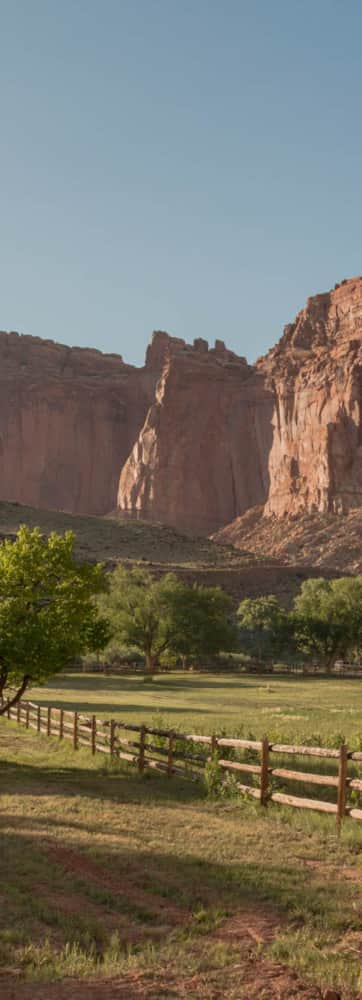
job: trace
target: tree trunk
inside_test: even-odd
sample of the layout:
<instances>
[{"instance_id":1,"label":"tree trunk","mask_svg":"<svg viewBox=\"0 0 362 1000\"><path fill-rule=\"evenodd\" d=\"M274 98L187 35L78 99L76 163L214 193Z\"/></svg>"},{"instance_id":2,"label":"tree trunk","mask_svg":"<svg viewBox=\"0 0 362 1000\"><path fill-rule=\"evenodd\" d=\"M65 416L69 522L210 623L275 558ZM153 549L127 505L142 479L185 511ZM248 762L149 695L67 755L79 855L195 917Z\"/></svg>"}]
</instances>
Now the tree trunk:
<instances>
[{"instance_id":1,"label":"tree trunk","mask_svg":"<svg viewBox=\"0 0 362 1000\"><path fill-rule=\"evenodd\" d=\"M158 664L157 660L157 656L149 651L145 653L146 665L146 671L147 675L151 676L155 673Z\"/></svg>"},{"instance_id":2,"label":"tree trunk","mask_svg":"<svg viewBox=\"0 0 362 1000\"><path fill-rule=\"evenodd\" d=\"M21 684L18 690L14 696L10 699L9 699L0 706L0 716L5 714L9 708L13 707L22 697L29 683L30 679L30 675L25 675Z\"/></svg>"},{"instance_id":3,"label":"tree trunk","mask_svg":"<svg viewBox=\"0 0 362 1000\"><path fill-rule=\"evenodd\" d=\"M332 652L328 658L326 664L326 669L327 675L331 673L336 662L341 656L342 652L340 648L338 648Z\"/></svg>"}]
</instances>

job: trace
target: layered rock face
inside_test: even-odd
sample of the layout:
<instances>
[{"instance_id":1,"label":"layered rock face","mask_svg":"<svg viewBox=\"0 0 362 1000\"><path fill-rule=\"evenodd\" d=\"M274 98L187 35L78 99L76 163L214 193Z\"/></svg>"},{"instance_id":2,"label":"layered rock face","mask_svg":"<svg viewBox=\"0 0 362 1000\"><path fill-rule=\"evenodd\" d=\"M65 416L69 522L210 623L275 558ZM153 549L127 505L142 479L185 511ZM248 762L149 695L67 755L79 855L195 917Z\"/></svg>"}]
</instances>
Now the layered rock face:
<instances>
[{"instance_id":1,"label":"layered rock face","mask_svg":"<svg viewBox=\"0 0 362 1000\"><path fill-rule=\"evenodd\" d=\"M311 298L294 323L287 327L279 344L258 365L275 397L273 421L273 440L269 461L270 486L265 513L280 515L312 511L340 513L362 504L362 433L361 416L362 392L362 278L344 282L329 293Z\"/></svg>"},{"instance_id":2,"label":"layered rock face","mask_svg":"<svg viewBox=\"0 0 362 1000\"><path fill-rule=\"evenodd\" d=\"M294 514L302 511L341 512L362 504L361 362L362 358L362 278L344 282L329 293L312 297L292 325L287 326L278 345L253 368L227 350L220 341L212 351L203 340L189 348L181 341L169 343L166 361L152 407L132 452L121 473L118 502L122 511L156 520L162 520L186 530L209 532L231 520L231 511L239 515L256 504L265 504L264 515Z\"/></svg>"},{"instance_id":3,"label":"layered rock face","mask_svg":"<svg viewBox=\"0 0 362 1000\"><path fill-rule=\"evenodd\" d=\"M16 334L0 333L0 497L36 506L98 514L108 512L115 503L120 470L130 451L144 420L153 395L159 371L151 362L148 368L138 370L123 363L122 358L115 355L102 355L99 351L66 347L53 342Z\"/></svg>"},{"instance_id":4,"label":"layered rock face","mask_svg":"<svg viewBox=\"0 0 362 1000\"><path fill-rule=\"evenodd\" d=\"M272 394L264 385L264 377L227 349L222 342L217 342L214 349L209 350L206 342L199 340L192 348L179 341L169 343L168 356L156 391L155 400L131 454L121 473L118 500L121 510L153 520L159 520L176 525L182 530L205 534L232 519L236 512L265 501L268 494L268 458L271 446L273 402Z\"/></svg>"}]
</instances>

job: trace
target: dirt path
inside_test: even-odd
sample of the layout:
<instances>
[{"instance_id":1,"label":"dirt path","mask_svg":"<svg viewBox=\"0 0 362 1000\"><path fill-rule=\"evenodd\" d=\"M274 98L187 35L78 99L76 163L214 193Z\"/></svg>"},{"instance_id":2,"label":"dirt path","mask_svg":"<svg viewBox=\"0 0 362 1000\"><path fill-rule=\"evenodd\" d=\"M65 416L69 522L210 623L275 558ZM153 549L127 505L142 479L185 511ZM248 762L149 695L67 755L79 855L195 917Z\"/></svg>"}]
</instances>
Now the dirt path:
<instances>
[{"instance_id":1,"label":"dirt path","mask_svg":"<svg viewBox=\"0 0 362 1000\"><path fill-rule=\"evenodd\" d=\"M111 892L113 897L119 896L138 906L143 907L155 916L170 920L170 924L181 923L185 918L185 912L171 901L149 891L143 889L135 883L140 873L135 872L135 882L131 877L124 874L120 877L115 876L90 858L80 853L56 844L47 844L47 850L52 860L61 865L68 872L70 871L80 878L89 881L98 886Z\"/></svg>"},{"instance_id":2,"label":"dirt path","mask_svg":"<svg viewBox=\"0 0 362 1000\"><path fill-rule=\"evenodd\" d=\"M319 989L303 982L296 973L282 965L265 959L255 954L255 945L262 946L272 942L279 927L278 917L258 907L246 910L227 919L203 941L208 940L211 967L213 950L220 941L240 946L240 960L226 968L184 976L168 971L158 971L154 973L127 973L117 978L76 980L70 979L52 983L40 984L21 982L19 977L0 977L0 1000L91 1000L138 1000L321 1000L322 994ZM190 951L196 946L190 945Z\"/></svg>"},{"instance_id":3,"label":"dirt path","mask_svg":"<svg viewBox=\"0 0 362 1000\"><path fill-rule=\"evenodd\" d=\"M279 964L260 960L254 958L230 968L227 973L210 972L186 977L175 976L166 973L153 976L130 974L117 979L101 980L70 980L49 984L21 984L11 979L0 980L0 990L1 1000L91 1000L164 1000L234 1000L321 1000L322 994L317 988L309 986L302 982L296 974Z\"/></svg>"}]
</instances>

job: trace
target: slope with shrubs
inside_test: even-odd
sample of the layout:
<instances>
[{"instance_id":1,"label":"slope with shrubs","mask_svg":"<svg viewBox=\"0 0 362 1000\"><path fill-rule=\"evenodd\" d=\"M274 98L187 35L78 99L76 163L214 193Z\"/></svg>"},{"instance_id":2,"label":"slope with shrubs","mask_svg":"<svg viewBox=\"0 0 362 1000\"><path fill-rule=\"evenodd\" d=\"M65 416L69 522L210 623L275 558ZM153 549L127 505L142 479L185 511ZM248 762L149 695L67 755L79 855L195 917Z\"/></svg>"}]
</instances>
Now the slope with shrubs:
<instances>
[{"instance_id":1,"label":"slope with shrubs","mask_svg":"<svg viewBox=\"0 0 362 1000\"><path fill-rule=\"evenodd\" d=\"M263 516L263 507L255 507L236 519L213 535L213 540L222 546L231 545L256 560L267 551L270 558L285 566L312 567L319 568L324 572L333 570L344 573L362 573L362 508L357 508L344 515L313 513L286 516L282 518Z\"/></svg>"},{"instance_id":2,"label":"slope with shrubs","mask_svg":"<svg viewBox=\"0 0 362 1000\"><path fill-rule=\"evenodd\" d=\"M45 535L55 531L61 534L68 530L74 531L76 537L75 554L80 561L102 561L109 570L119 563L132 565L140 563L148 567L157 575L171 568L188 583L195 581L206 586L220 586L238 603L244 596L274 593L287 602L299 589L301 580L317 573L306 566L296 570L271 557L266 539L257 554L236 549L230 544L220 544L210 539L185 535L168 526L139 520L124 519L116 512L106 517L70 514L62 511L42 510L3 500L0 504L0 540L7 537L14 538L20 525L25 524L32 528L38 526Z\"/></svg>"}]
</instances>

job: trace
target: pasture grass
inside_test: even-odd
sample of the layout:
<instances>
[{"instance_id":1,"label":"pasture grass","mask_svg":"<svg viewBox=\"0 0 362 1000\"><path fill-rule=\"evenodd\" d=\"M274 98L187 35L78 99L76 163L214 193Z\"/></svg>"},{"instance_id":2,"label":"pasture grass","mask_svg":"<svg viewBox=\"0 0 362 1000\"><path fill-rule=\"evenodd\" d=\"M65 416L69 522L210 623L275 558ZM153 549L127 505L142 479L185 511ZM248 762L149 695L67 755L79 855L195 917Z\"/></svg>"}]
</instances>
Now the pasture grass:
<instances>
[{"instance_id":1,"label":"pasture grass","mask_svg":"<svg viewBox=\"0 0 362 1000\"><path fill-rule=\"evenodd\" d=\"M184 672L160 673L151 680L141 675L128 676L79 673L71 672L54 678L46 687L33 689L30 697L41 704L98 714L102 718L112 718L138 724L149 723L157 717L162 718L163 725L181 731L212 734L226 731L229 735L252 732L258 739L266 733L274 742L281 740L295 743L315 740L326 745L337 745L344 740L354 749L358 749L362 738L362 683L357 679L304 677L299 675L286 677L222 675Z\"/></svg>"},{"instance_id":2,"label":"pasture grass","mask_svg":"<svg viewBox=\"0 0 362 1000\"><path fill-rule=\"evenodd\" d=\"M212 976L220 992L192 992L192 996L240 997L240 978L253 961L256 967L271 958L292 967L317 986L343 989L343 997L357 997L361 987L361 867L362 825L347 820L339 840L332 817L275 809L264 812L257 804L209 799L203 786L155 775L140 777L135 771L81 748L75 755L70 745L23 729L4 719L0 719L1 839L0 865L2 906L0 913L0 962L9 975L18 973L17 981L52 982L58 978L142 974L177 976ZM250 927L262 917L273 932L258 944L245 936L225 938L222 927L245 914ZM98 707L103 678L81 677L55 689L67 698L93 697ZM43 691L54 704L55 686ZM179 689L173 693L176 703L184 698ZM190 677L189 697L197 690ZM109 687L104 696L114 703Z\"/></svg>"}]
</instances>

